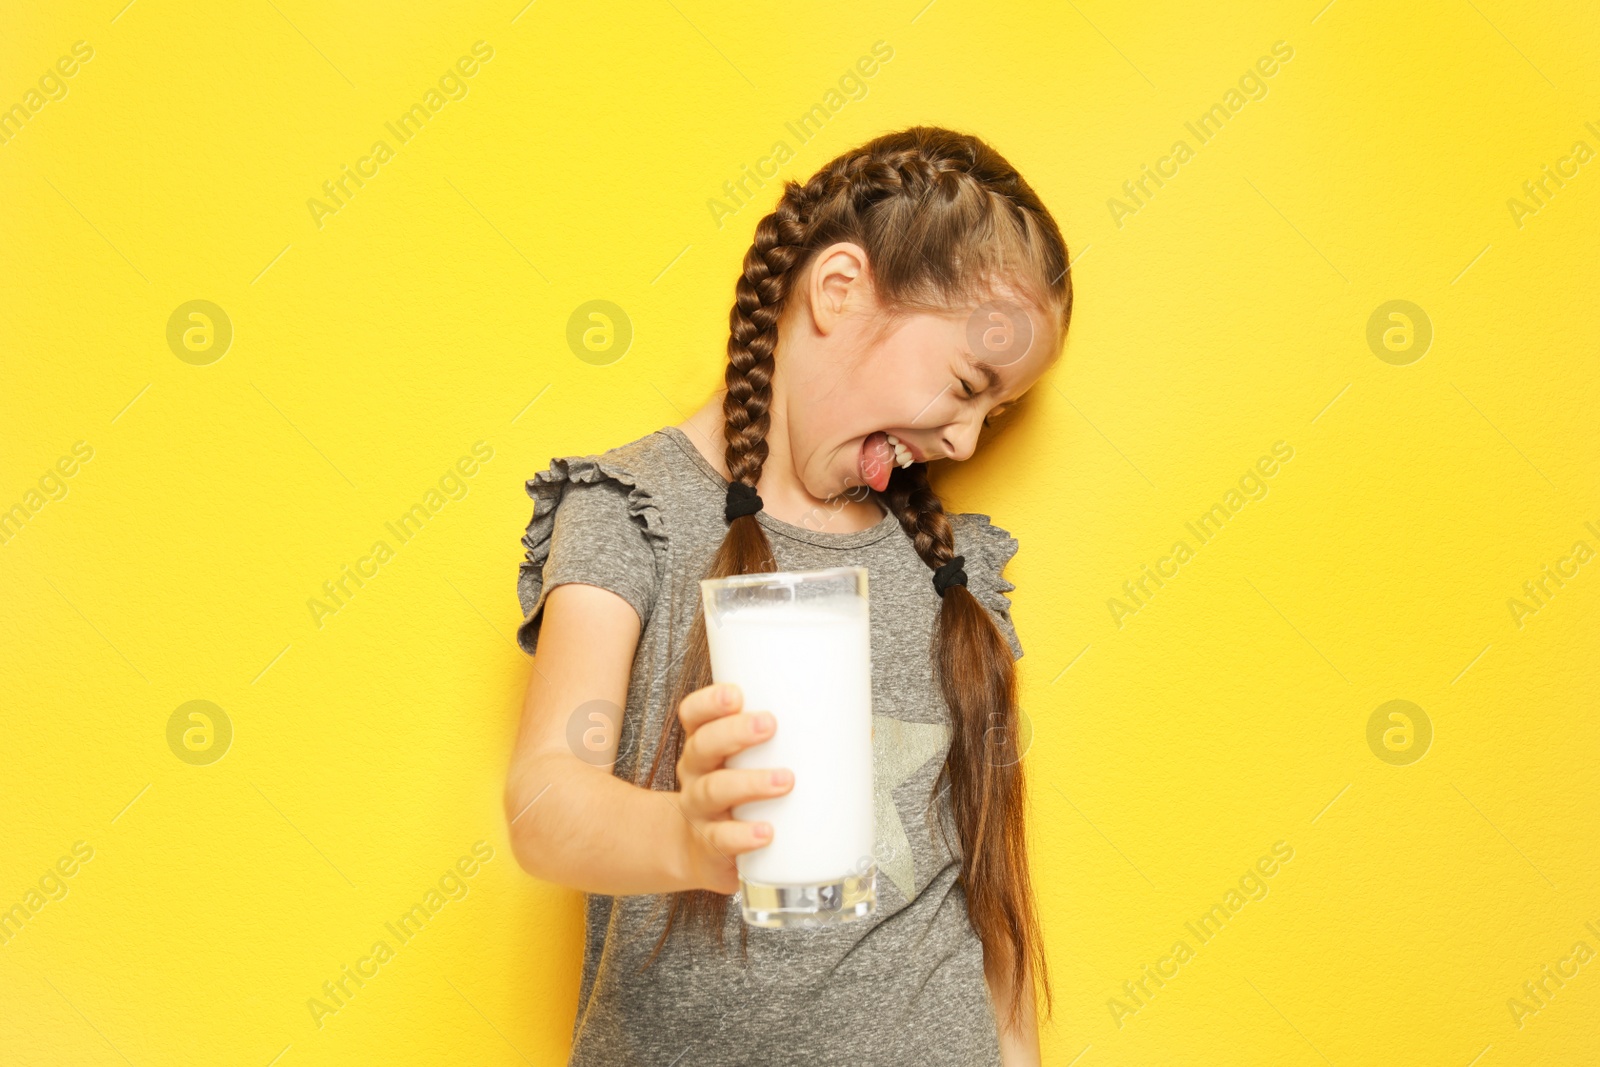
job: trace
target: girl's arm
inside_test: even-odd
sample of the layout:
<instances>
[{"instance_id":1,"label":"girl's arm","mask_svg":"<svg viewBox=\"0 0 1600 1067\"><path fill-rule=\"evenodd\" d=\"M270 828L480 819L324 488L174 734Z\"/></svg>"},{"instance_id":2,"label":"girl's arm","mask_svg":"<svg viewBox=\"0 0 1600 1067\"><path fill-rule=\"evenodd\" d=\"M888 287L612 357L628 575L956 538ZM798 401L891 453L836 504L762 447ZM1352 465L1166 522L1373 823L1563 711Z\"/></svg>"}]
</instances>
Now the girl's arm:
<instances>
[{"instance_id":1,"label":"girl's arm","mask_svg":"<svg viewBox=\"0 0 1600 1067\"><path fill-rule=\"evenodd\" d=\"M718 704L723 687L707 687L687 696L679 710L686 732L684 755L678 766L680 792L644 789L612 775L619 729L640 632L640 617L622 596L600 587L570 581L552 588L546 596L533 668L503 796L511 846L522 869L541 879L592 893L608 895L657 894L700 887L731 893L738 885L733 856L768 843L756 834L760 825L731 819L729 807L789 792L790 786L774 787L769 770L735 770L721 767L725 757L770 736L754 729L755 715L739 713L740 700ZM568 738L594 740L597 727L605 744L597 751L580 741L582 759ZM605 725L591 718L590 711L609 708L615 721Z\"/></svg>"},{"instance_id":2,"label":"girl's arm","mask_svg":"<svg viewBox=\"0 0 1600 1067\"><path fill-rule=\"evenodd\" d=\"M1006 1027L1006 1014L1010 999L1010 971L997 978L986 977L1000 1030L1001 1060L1003 1067L1041 1067L1041 1054L1034 999L1034 985L1030 968L1026 975L1026 989L1023 996L1018 1022L1015 1027Z\"/></svg>"},{"instance_id":3,"label":"girl's arm","mask_svg":"<svg viewBox=\"0 0 1600 1067\"><path fill-rule=\"evenodd\" d=\"M597 587L571 583L554 587L546 597L539 638L504 795L511 845L521 867L544 880L609 895L662 892L691 888L683 820L668 793L642 790L611 775L609 765L617 750L619 720L604 728L605 749L590 756L601 765L588 764L569 748L567 723L574 714L580 715L579 736L597 726L580 706L621 709L626 702L628 681L640 631L639 617L624 599Z\"/></svg>"}]
</instances>

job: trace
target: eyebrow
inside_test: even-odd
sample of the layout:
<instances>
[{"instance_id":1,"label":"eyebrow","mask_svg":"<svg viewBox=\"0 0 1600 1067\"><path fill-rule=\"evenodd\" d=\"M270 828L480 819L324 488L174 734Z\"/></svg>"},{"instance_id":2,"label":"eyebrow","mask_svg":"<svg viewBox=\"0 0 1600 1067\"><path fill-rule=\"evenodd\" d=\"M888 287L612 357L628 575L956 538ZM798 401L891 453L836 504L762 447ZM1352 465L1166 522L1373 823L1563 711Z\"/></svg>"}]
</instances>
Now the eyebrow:
<instances>
[{"instance_id":1,"label":"eyebrow","mask_svg":"<svg viewBox=\"0 0 1600 1067\"><path fill-rule=\"evenodd\" d=\"M990 389L997 388L1000 384L1000 378L994 367L985 362L979 361L974 361L972 365L982 373L986 380L986 387Z\"/></svg>"}]
</instances>

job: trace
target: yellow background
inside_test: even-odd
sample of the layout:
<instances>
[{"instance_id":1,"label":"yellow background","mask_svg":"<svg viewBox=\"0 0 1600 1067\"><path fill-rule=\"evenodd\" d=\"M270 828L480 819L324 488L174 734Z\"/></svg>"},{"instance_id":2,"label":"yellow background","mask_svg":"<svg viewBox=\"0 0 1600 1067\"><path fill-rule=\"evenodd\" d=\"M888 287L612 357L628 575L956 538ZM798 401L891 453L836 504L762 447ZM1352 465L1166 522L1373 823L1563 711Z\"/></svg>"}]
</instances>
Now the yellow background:
<instances>
[{"instance_id":1,"label":"yellow background","mask_svg":"<svg viewBox=\"0 0 1600 1067\"><path fill-rule=\"evenodd\" d=\"M684 418L719 381L732 281L776 181L719 227L706 203L783 138L797 178L878 132L924 121L977 132L1013 160L1055 213L1072 249L1078 304L1065 360L1036 388L1032 413L940 483L951 508L986 512L1021 540L1011 571L1031 747L1031 831L1058 1006L1043 1041L1047 1064L1574 1064L1595 1062L1600 958L1516 1027L1506 1002L1582 940L1600 952L1596 679L1600 562L1590 562L1519 629L1506 602L1581 539L1600 550L1595 330L1600 161L1591 161L1520 228L1506 202L1581 140L1600 151L1600 27L1585 4L1461 0L1224 5L830 3L766 8L685 0L633 3L613 15L567 2L346 7L282 0L236 5L9 5L0 37L0 106L10 107L79 39L95 54L1 151L0 508L18 503L78 440L94 454L0 551L5 743L0 775L0 908L15 905L78 840L95 854L0 952L0 1063L563 1063L578 989L581 896L525 877L507 849L499 791L529 664L512 643L527 480L554 456L600 451ZM479 39L495 49L467 86L319 229L306 205ZM1106 605L1280 439L1295 458L1121 628ZM316 1026L306 1004L480 840L495 857L337 1013ZM1107 1005L1281 839L1295 852L1254 900L1120 1028ZM1107 204L1279 40L1295 55L1140 211L1116 224ZM320 629L306 606L480 440L494 457ZM620 304L636 331L623 358L592 366L567 347L568 315L595 298ZM1424 308L1435 337L1421 360L1391 366L1366 345L1368 316L1396 298ZM195 298L223 307L235 334L222 359L196 367L167 347L168 317ZM1424 758L1396 767L1367 746L1368 717L1394 698L1416 703L1435 731ZM234 727L223 759L191 766L167 746L167 720L188 700L214 701ZM894 53L808 144L785 130L881 39Z\"/></svg>"}]
</instances>

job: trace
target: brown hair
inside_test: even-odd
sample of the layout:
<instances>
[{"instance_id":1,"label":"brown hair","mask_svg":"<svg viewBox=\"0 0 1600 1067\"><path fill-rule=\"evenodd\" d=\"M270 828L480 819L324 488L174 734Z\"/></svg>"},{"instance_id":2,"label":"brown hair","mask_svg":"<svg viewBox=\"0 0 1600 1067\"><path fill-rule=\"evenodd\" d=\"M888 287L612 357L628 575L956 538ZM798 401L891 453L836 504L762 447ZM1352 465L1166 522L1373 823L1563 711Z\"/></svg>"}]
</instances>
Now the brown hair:
<instances>
[{"instance_id":1,"label":"brown hair","mask_svg":"<svg viewBox=\"0 0 1600 1067\"><path fill-rule=\"evenodd\" d=\"M724 409L727 466L731 480L755 488L764 467L778 324L793 280L816 252L838 241L854 241L866 251L873 292L888 317L977 306L1006 287L1040 310L1056 329L1056 351L1067 329L1072 303L1068 252L1058 227L1033 190L1004 158L976 136L920 125L879 137L829 162L803 185L788 180L775 210L758 222L731 308ZM1015 670L1009 645L988 610L961 584L945 590L930 658L952 716L951 746L928 803L948 786L963 859L960 877L970 923L983 944L986 972L1011 976L1010 1020L1018 1018L1030 959L1044 993L1047 1019L1053 1004L1027 864ZM881 500L897 519L931 570L954 556L953 530L921 462L894 468ZM653 787L664 762L667 789L676 789L676 765L685 737L675 709L687 694L712 683L703 609L699 608L646 784ZM705 576L709 578L777 570L766 533L754 514L734 518ZM680 913L705 924L721 946L728 896L706 890L673 893L667 923L645 967L656 958Z\"/></svg>"}]
</instances>

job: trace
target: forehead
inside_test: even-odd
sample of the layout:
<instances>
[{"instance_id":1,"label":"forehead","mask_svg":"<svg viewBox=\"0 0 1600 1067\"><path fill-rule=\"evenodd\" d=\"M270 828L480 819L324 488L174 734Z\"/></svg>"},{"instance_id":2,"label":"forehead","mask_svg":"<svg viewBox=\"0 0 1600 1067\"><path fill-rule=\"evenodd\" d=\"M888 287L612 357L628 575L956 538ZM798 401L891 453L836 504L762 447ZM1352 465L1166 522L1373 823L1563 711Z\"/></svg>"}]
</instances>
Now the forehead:
<instances>
[{"instance_id":1,"label":"forehead","mask_svg":"<svg viewBox=\"0 0 1600 1067\"><path fill-rule=\"evenodd\" d=\"M1010 399L1027 391L1053 360L1050 320L1033 306L997 299L971 308L934 311L916 311L877 326L880 342L920 359L934 357L941 359L953 358L984 382L987 388Z\"/></svg>"},{"instance_id":2,"label":"forehead","mask_svg":"<svg viewBox=\"0 0 1600 1067\"><path fill-rule=\"evenodd\" d=\"M1052 360L1052 338L1046 318L1031 306L1004 301L990 301L970 311L958 321L958 353L985 379L987 387L997 392L1020 394L1033 384Z\"/></svg>"}]
</instances>

